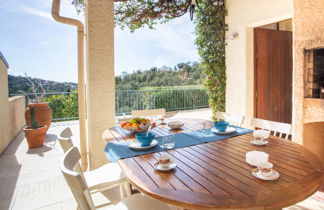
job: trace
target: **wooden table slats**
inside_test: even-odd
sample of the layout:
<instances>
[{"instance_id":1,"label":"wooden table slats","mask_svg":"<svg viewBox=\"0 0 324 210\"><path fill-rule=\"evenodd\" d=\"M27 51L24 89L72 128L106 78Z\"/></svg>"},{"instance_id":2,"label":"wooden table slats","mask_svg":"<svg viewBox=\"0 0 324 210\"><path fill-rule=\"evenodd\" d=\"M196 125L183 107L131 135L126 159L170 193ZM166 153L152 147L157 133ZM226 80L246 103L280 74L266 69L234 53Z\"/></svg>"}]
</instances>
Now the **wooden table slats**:
<instances>
[{"instance_id":1,"label":"wooden table slats","mask_svg":"<svg viewBox=\"0 0 324 210\"><path fill-rule=\"evenodd\" d=\"M188 209L247 208L280 208L297 202L304 199L316 191L323 180L323 167L316 157L305 148L292 142L275 137L271 137L267 146L259 147L249 144L253 134L247 134L222 140L171 150L124 159L118 161L126 176L130 182L141 191L154 198L174 205ZM254 168L245 162L245 153L254 150L268 152L270 160L274 165L274 169L280 172L280 179L273 181L265 181L255 178L250 171ZM160 126L152 130L158 136L162 136L213 127L213 122L204 120L190 119L182 119L185 124L182 130L173 131L166 126ZM134 134L117 126L105 131L103 136L106 141L129 141L134 140ZM177 164L176 168L169 172L162 172L154 170L154 164L162 153L168 153Z\"/></svg>"}]
</instances>

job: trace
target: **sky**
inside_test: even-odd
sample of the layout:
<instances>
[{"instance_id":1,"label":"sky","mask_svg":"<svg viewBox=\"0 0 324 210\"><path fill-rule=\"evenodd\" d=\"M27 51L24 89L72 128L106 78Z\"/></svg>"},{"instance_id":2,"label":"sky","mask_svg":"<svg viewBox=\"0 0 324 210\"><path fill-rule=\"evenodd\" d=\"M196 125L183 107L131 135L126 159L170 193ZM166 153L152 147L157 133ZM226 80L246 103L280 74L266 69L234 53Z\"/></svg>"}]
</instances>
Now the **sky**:
<instances>
[{"instance_id":1,"label":"sky","mask_svg":"<svg viewBox=\"0 0 324 210\"><path fill-rule=\"evenodd\" d=\"M52 0L0 0L0 50L10 65L9 74L16 75L22 75L26 72L29 76L62 82L77 82L77 41L76 28L72 26L61 24L53 20L50 13ZM122 30L115 27L115 74L119 75L124 71L129 73L139 69L148 69L155 66L158 67L165 65L172 67L180 62L194 61L198 61L199 59L194 41L194 24L190 20L188 14L176 19L168 23L156 26L156 30L151 30L147 28L143 28L131 33L128 29ZM61 15L82 20L84 19L83 15L78 15L70 0L62 0L61 11Z\"/></svg>"}]
</instances>

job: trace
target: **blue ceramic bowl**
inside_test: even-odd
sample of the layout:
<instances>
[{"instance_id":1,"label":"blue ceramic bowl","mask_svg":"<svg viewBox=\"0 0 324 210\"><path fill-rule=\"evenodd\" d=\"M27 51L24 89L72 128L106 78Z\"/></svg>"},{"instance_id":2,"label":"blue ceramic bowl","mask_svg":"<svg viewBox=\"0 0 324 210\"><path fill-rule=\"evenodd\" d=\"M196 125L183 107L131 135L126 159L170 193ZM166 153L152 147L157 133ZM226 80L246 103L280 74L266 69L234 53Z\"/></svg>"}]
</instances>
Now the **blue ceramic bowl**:
<instances>
[{"instance_id":1,"label":"blue ceramic bowl","mask_svg":"<svg viewBox=\"0 0 324 210\"><path fill-rule=\"evenodd\" d=\"M150 131L148 135L146 138L147 132L139 132L141 133L136 133L135 136L137 141L140 142L140 143L142 147L149 146L153 140L155 136L155 134L151 132Z\"/></svg>"},{"instance_id":2,"label":"blue ceramic bowl","mask_svg":"<svg viewBox=\"0 0 324 210\"><path fill-rule=\"evenodd\" d=\"M227 128L229 123L225 121L216 121L215 123L214 121L214 126L217 131L221 132L225 132Z\"/></svg>"}]
</instances>

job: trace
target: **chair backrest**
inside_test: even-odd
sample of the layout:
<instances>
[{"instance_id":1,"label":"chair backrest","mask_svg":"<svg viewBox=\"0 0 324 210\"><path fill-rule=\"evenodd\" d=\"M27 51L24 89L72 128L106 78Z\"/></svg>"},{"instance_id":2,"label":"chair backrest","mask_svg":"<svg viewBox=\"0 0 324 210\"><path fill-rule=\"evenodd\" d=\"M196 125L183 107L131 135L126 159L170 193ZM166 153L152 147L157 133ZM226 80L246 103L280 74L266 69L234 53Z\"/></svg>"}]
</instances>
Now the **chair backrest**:
<instances>
[{"instance_id":1,"label":"chair backrest","mask_svg":"<svg viewBox=\"0 0 324 210\"><path fill-rule=\"evenodd\" d=\"M61 131L59 138L59 142L65 154L70 148L74 147L71 137L73 136L72 130L68 127ZM82 173L82 169L80 164L78 162L75 167L75 168L78 172ZM82 175L83 177L83 174Z\"/></svg>"},{"instance_id":2,"label":"chair backrest","mask_svg":"<svg viewBox=\"0 0 324 210\"><path fill-rule=\"evenodd\" d=\"M60 167L65 179L71 190L78 204L78 209L85 210L94 210L95 208L94 204L92 199L87 185L82 173L78 172L75 170L75 166L79 163L81 156L77 148L75 147L71 147L65 154Z\"/></svg>"},{"instance_id":3,"label":"chair backrest","mask_svg":"<svg viewBox=\"0 0 324 210\"><path fill-rule=\"evenodd\" d=\"M268 130L273 132L272 136L277 136L281 138L283 138L283 135L285 135L285 139L288 139L292 132L292 128L291 124L284 123L272 121L261 119L256 118L252 118L251 122L251 126L252 126L255 128L259 128L264 130Z\"/></svg>"},{"instance_id":4,"label":"chair backrest","mask_svg":"<svg viewBox=\"0 0 324 210\"><path fill-rule=\"evenodd\" d=\"M147 110L132 110L132 116L134 117L138 117L143 116L141 117L150 116L157 116L162 115L163 117L166 113L166 110L163 108L159 109L155 109Z\"/></svg>"},{"instance_id":5,"label":"chair backrest","mask_svg":"<svg viewBox=\"0 0 324 210\"><path fill-rule=\"evenodd\" d=\"M71 129L68 127L66 128L62 131L61 132L59 138L59 142L64 152L67 152L70 148L74 146L71 138L73 134L72 133Z\"/></svg>"},{"instance_id":6,"label":"chair backrest","mask_svg":"<svg viewBox=\"0 0 324 210\"><path fill-rule=\"evenodd\" d=\"M242 125L244 121L244 117L243 115L229 114L231 113L221 112L216 112L216 116L215 116L216 118L224 120L228 122L233 125L239 126L243 126Z\"/></svg>"}]
</instances>

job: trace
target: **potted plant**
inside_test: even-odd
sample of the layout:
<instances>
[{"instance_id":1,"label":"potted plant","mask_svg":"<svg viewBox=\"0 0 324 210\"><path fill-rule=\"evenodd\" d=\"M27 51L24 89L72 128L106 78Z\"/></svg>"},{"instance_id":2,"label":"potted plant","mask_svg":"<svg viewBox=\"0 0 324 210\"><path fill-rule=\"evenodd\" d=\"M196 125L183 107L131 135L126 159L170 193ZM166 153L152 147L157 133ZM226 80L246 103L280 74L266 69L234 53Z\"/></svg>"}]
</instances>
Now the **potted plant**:
<instances>
[{"instance_id":1,"label":"potted plant","mask_svg":"<svg viewBox=\"0 0 324 210\"><path fill-rule=\"evenodd\" d=\"M24 93L27 98L28 102L28 104L27 108L25 112L25 117L26 125L30 127L31 125L31 108L34 107L35 109L36 115L36 119L40 125L45 125L47 126L46 131L48 130L51 124L52 120L52 110L48 102L43 102L42 100L46 94L46 92L40 80L38 78L37 81L37 88L33 81L29 78L27 74L25 74L28 81L29 81L33 94L33 98L29 97L29 95L28 95L22 91L19 91L23 93ZM38 93L38 87L41 91L41 93Z\"/></svg>"},{"instance_id":2,"label":"potted plant","mask_svg":"<svg viewBox=\"0 0 324 210\"><path fill-rule=\"evenodd\" d=\"M47 130L47 126L45 125L38 125L38 121L36 120L35 107L31 107L30 110L30 112L31 126L26 126L23 130L28 143L29 148L33 148L42 147L45 141L46 132Z\"/></svg>"}]
</instances>

